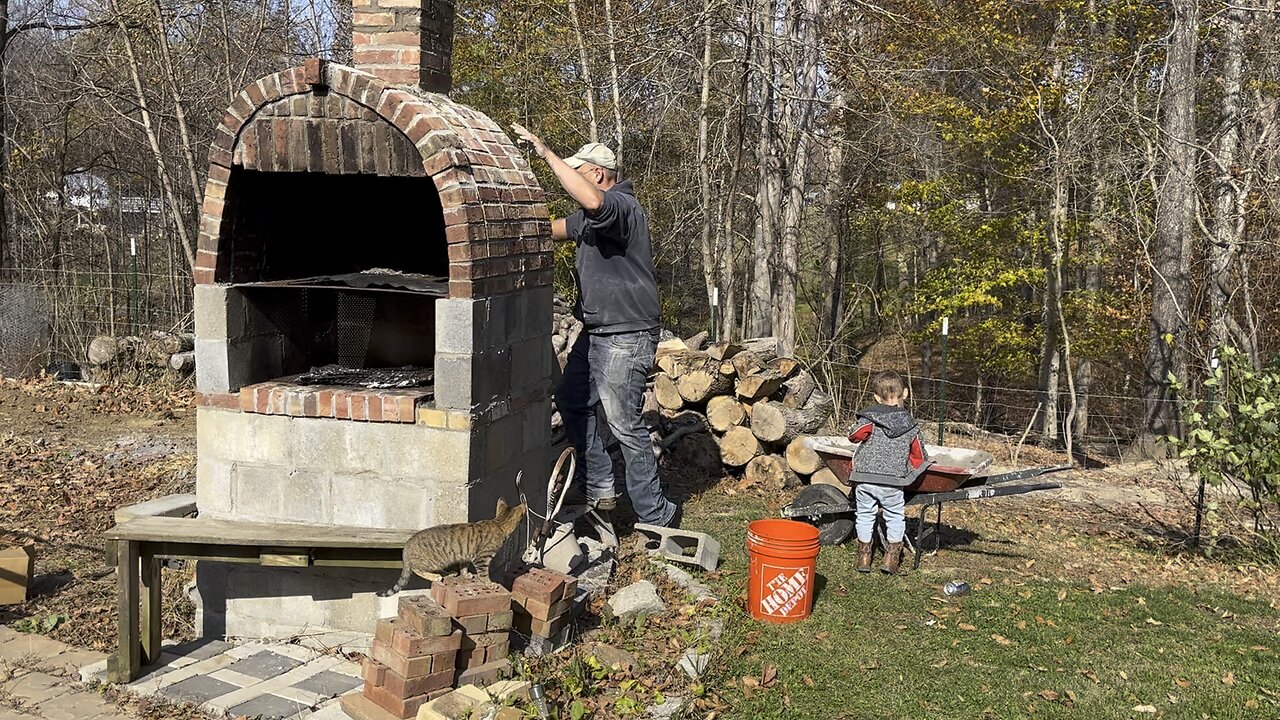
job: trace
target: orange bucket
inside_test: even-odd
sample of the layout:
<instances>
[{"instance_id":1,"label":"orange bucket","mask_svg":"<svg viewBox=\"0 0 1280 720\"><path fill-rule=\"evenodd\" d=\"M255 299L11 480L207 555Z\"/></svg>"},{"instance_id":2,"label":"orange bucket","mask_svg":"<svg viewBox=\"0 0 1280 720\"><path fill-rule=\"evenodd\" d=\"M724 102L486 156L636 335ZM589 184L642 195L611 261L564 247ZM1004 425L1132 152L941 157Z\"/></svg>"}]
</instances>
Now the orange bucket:
<instances>
[{"instance_id":1,"label":"orange bucket","mask_svg":"<svg viewBox=\"0 0 1280 720\"><path fill-rule=\"evenodd\" d=\"M789 623L804 620L810 615L813 597L813 586L819 549L818 530L815 526L791 520L767 519L749 523L746 542L750 563L748 605L753 618L776 623Z\"/></svg>"}]
</instances>

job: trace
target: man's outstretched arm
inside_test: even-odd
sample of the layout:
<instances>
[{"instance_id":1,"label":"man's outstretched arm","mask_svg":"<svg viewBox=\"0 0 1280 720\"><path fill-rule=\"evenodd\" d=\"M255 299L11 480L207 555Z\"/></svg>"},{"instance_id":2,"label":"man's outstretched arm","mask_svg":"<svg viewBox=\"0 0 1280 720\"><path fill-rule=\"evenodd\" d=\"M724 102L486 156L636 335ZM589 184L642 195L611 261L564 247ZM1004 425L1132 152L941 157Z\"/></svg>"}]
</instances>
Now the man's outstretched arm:
<instances>
[{"instance_id":1,"label":"man's outstretched arm","mask_svg":"<svg viewBox=\"0 0 1280 720\"><path fill-rule=\"evenodd\" d=\"M585 177L569 166L543 143L541 139L519 124L513 124L512 128L521 140L529 143L537 154L546 161L555 174L557 179L562 186L589 214L597 211L604 205L604 193ZM555 234L555 227L553 223L553 237Z\"/></svg>"}]
</instances>

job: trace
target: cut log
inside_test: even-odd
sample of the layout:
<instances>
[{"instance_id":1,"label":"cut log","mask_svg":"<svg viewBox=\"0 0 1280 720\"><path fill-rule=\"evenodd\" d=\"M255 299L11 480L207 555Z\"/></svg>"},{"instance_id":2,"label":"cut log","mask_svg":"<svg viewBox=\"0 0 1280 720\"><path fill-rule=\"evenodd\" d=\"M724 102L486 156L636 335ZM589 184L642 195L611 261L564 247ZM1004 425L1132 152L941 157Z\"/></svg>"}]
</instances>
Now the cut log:
<instances>
[{"instance_id":1,"label":"cut log","mask_svg":"<svg viewBox=\"0 0 1280 720\"><path fill-rule=\"evenodd\" d=\"M786 447L785 456L789 467L798 474L805 475L812 475L825 466L824 461L809 445L810 436L799 436L790 442Z\"/></svg>"},{"instance_id":2,"label":"cut log","mask_svg":"<svg viewBox=\"0 0 1280 720\"><path fill-rule=\"evenodd\" d=\"M781 388L785 378L771 371L762 371L757 373L739 377L736 384L736 394L741 398L749 402L759 401L772 395Z\"/></svg>"},{"instance_id":3,"label":"cut log","mask_svg":"<svg viewBox=\"0 0 1280 720\"><path fill-rule=\"evenodd\" d=\"M112 336L98 336L93 339L88 347L87 358L90 364L100 366L108 365L115 361L120 353L120 343Z\"/></svg>"},{"instance_id":4,"label":"cut log","mask_svg":"<svg viewBox=\"0 0 1280 720\"><path fill-rule=\"evenodd\" d=\"M654 391L658 404L663 408L670 410L680 410L684 405L684 401L679 391L675 380L665 373L659 372L654 377Z\"/></svg>"},{"instance_id":5,"label":"cut log","mask_svg":"<svg viewBox=\"0 0 1280 720\"><path fill-rule=\"evenodd\" d=\"M707 354L718 360L728 360L743 350L742 346L736 343L729 341L723 341L713 344L706 349Z\"/></svg>"},{"instance_id":6,"label":"cut log","mask_svg":"<svg viewBox=\"0 0 1280 720\"><path fill-rule=\"evenodd\" d=\"M707 404L706 413L709 424L716 432L723 433L732 428L743 424L747 418L743 405L732 396L717 396L710 399Z\"/></svg>"},{"instance_id":7,"label":"cut log","mask_svg":"<svg viewBox=\"0 0 1280 720\"><path fill-rule=\"evenodd\" d=\"M741 467L747 464L762 451L759 442L750 429L740 426L731 428L719 439L720 456L724 465L732 467Z\"/></svg>"},{"instance_id":8,"label":"cut log","mask_svg":"<svg viewBox=\"0 0 1280 720\"><path fill-rule=\"evenodd\" d=\"M827 412L819 410L811 413L809 408L794 409L788 408L776 401L763 401L755 404L752 411L752 432L763 441L773 443L789 443L800 435L814 433L826 418Z\"/></svg>"},{"instance_id":9,"label":"cut log","mask_svg":"<svg viewBox=\"0 0 1280 720\"><path fill-rule=\"evenodd\" d=\"M744 484L748 486L756 486L769 489L794 488L801 484L799 477L788 466L785 460L775 455L762 455L749 460L744 473Z\"/></svg>"},{"instance_id":10,"label":"cut log","mask_svg":"<svg viewBox=\"0 0 1280 720\"><path fill-rule=\"evenodd\" d=\"M794 409L803 407L817 388L816 380L808 370L801 370L784 383L785 393L782 402L786 407Z\"/></svg>"},{"instance_id":11,"label":"cut log","mask_svg":"<svg viewBox=\"0 0 1280 720\"><path fill-rule=\"evenodd\" d=\"M790 378L800 367L799 361L793 358L784 357L780 357L769 361L766 365L767 368L776 372L785 378Z\"/></svg>"},{"instance_id":12,"label":"cut log","mask_svg":"<svg viewBox=\"0 0 1280 720\"><path fill-rule=\"evenodd\" d=\"M742 351L734 355L730 361L734 366L739 377L745 377L765 369L772 356L746 351Z\"/></svg>"},{"instance_id":13,"label":"cut log","mask_svg":"<svg viewBox=\"0 0 1280 720\"><path fill-rule=\"evenodd\" d=\"M775 337L762 337L758 338L748 339L741 342L744 351L748 351L766 356L766 360L771 359L779 354L781 350L781 344L779 338Z\"/></svg>"},{"instance_id":14,"label":"cut log","mask_svg":"<svg viewBox=\"0 0 1280 720\"><path fill-rule=\"evenodd\" d=\"M685 350L672 352L657 358L657 365L662 371L675 378L691 370L703 367L711 359L704 353Z\"/></svg>"},{"instance_id":15,"label":"cut log","mask_svg":"<svg viewBox=\"0 0 1280 720\"><path fill-rule=\"evenodd\" d=\"M171 355L169 359L169 367L173 370L184 374L192 371L195 367L195 352L183 352Z\"/></svg>"},{"instance_id":16,"label":"cut log","mask_svg":"<svg viewBox=\"0 0 1280 720\"><path fill-rule=\"evenodd\" d=\"M841 482L830 468L824 467L813 474L810 478L809 482L811 485L818 484L830 485L846 492L850 489L849 486Z\"/></svg>"},{"instance_id":17,"label":"cut log","mask_svg":"<svg viewBox=\"0 0 1280 720\"><path fill-rule=\"evenodd\" d=\"M701 364L695 367L693 358L678 364L677 386L682 398L691 403L702 403L715 396L729 392L733 387L732 377L720 373L720 362L705 356L698 360Z\"/></svg>"},{"instance_id":18,"label":"cut log","mask_svg":"<svg viewBox=\"0 0 1280 720\"><path fill-rule=\"evenodd\" d=\"M708 331L702 331L684 340L684 343L688 350L701 351L706 343L709 335Z\"/></svg>"},{"instance_id":19,"label":"cut log","mask_svg":"<svg viewBox=\"0 0 1280 720\"><path fill-rule=\"evenodd\" d=\"M720 373L727 376L732 377L736 376L737 372L736 369L732 363L728 361L722 361L720 364Z\"/></svg>"},{"instance_id":20,"label":"cut log","mask_svg":"<svg viewBox=\"0 0 1280 720\"><path fill-rule=\"evenodd\" d=\"M677 338L672 339L663 341L658 344L656 349L655 356L660 357L674 353L689 350L684 341Z\"/></svg>"}]
</instances>

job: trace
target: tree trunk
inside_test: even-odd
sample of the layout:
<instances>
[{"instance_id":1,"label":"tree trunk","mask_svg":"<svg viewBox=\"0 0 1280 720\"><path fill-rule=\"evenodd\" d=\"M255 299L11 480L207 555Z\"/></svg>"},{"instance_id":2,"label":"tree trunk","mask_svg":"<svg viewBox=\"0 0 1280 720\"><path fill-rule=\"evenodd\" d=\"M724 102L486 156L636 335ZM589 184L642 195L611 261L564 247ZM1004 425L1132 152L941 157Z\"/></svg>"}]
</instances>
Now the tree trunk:
<instances>
[{"instance_id":1,"label":"tree trunk","mask_svg":"<svg viewBox=\"0 0 1280 720\"><path fill-rule=\"evenodd\" d=\"M167 208L190 268L194 271L195 253L168 171L159 136L154 125L142 83L130 33L121 19L116 25L123 39L128 65L143 128L150 147Z\"/></svg>"},{"instance_id":2,"label":"tree trunk","mask_svg":"<svg viewBox=\"0 0 1280 720\"><path fill-rule=\"evenodd\" d=\"M0 0L0 281L5 280L13 267L8 229L6 189L9 181L8 168L9 146L7 120L10 99L7 92L6 73L7 64L6 59L9 37L8 9L10 0Z\"/></svg>"},{"instance_id":3,"label":"tree trunk","mask_svg":"<svg viewBox=\"0 0 1280 720\"><path fill-rule=\"evenodd\" d=\"M1152 264L1152 309L1144 376L1145 437L1140 439L1139 447L1154 455L1160 437L1181 436L1180 403L1175 384L1187 382L1190 273L1192 223L1195 195L1195 121L1198 0L1172 0L1173 20L1168 42L1167 59L1162 91L1162 151L1164 162L1157 189L1156 234L1149 251Z\"/></svg>"},{"instance_id":4,"label":"tree trunk","mask_svg":"<svg viewBox=\"0 0 1280 720\"><path fill-rule=\"evenodd\" d=\"M620 87L616 46L617 42L611 0L604 0L605 19L608 36L608 46L612 87L613 110L615 123L615 154L619 168L624 167L623 137L624 133L623 122L621 112Z\"/></svg>"},{"instance_id":5,"label":"tree trunk","mask_svg":"<svg viewBox=\"0 0 1280 720\"><path fill-rule=\"evenodd\" d=\"M839 324L840 309L842 305L841 256L843 250L846 221L844 212L847 189L844 185L844 156L845 128L843 114L845 101L843 93L837 93L831 108L830 150L827 155L826 213L829 224L821 281L818 314L818 338L820 342L832 343L836 336Z\"/></svg>"},{"instance_id":6,"label":"tree trunk","mask_svg":"<svg viewBox=\"0 0 1280 720\"><path fill-rule=\"evenodd\" d=\"M750 315L747 326L749 335L762 336L772 334L772 297L774 292L772 270L776 228L776 214L780 203L781 189L778 184L778 171L773 138L773 61L775 40L774 21L776 14L775 0L763 0L762 5L766 12L761 14L760 22L759 100L757 150L758 173L756 198L757 214L752 250L752 276L750 296Z\"/></svg>"},{"instance_id":7,"label":"tree trunk","mask_svg":"<svg viewBox=\"0 0 1280 720\"><path fill-rule=\"evenodd\" d=\"M176 79L167 29L164 22L162 6L158 0L153 0L152 7L155 24L156 41L160 51L161 66L174 108L174 115L178 128L178 135L183 151L183 155L191 188L193 206L198 205L202 198L202 189L200 184L195 153L186 120L186 107L181 95L179 84ZM223 15L225 20L225 9Z\"/></svg>"},{"instance_id":8,"label":"tree trunk","mask_svg":"<svg viewBox=\"0 0 1280 720\"><path fill-rule=\"evenodd\" d=\"M793 354L796 344L796 297L799 274L799 245L809 153L810 130L818 73L818 42L815 27L822 0L801 0L789 4L788 43L791 50L788 54L796 64L783 72L795 89L787 97L783 129L786 175L781 244L779 250L779 269L771 310L773 314L773 334L779 338L784 356Z\"/></svg>"},{"instance_id":9,"label":"tree trunk","mask_svg":"<svg viewBox=\"0 0 1280 720\"><path fill-rule=\"evenodd\" d=\"M568 6L578 51L580 69L582 73L584 85L584 98L588 114L588 138L590 142L599 142L599 131L594 98L595 90L577 9L576 0L568 0Z\"/></svg>"},{"instance_id":10,"label":"tree trunk","mask_svg":"<svg viewBox=\"0 0 1280 720\"><path fill-rule=\"evenodd\" d=\"M1210 300L1209 345L1211 351L1230 345L1229 320L1235 287L1235 261L1244 230L1243 195L1235 177L1241 128L1244 25L1248 18L1248 12L1236 6L1228 6L1222 18L1224 26L1221 47L1222 65L1220 79L1222 95L1217 137L1213 147L1214 175L1211 243L1209 249L1209 296Z\"/></svg>"},{"instance_id":11,"label":"tree trunk","mask_svg":"<svg viewBox=\"0 0 1280 720\"><path fill-rule=\"evenodd\" d=\"M703 7L703 47L701 69L701 82L699 103L697 147L701 218L701 248L702 270L708 305L715 312L718 289L717 271L718 267L717 249L713 245L713 224L711 174L709 159L709 107L711 76L712 30L711 0L705 0Z\"/></svg>"}]
</instances>

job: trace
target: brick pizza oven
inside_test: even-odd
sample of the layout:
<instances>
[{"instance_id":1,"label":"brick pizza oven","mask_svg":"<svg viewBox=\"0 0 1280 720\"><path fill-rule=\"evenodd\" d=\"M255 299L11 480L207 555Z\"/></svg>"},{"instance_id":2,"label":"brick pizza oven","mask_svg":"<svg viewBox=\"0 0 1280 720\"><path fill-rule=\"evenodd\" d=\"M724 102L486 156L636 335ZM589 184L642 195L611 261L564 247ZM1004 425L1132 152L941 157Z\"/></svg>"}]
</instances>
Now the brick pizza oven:
<instances>
[{"instance_id":1,"label":"brick pizza oven","mask_svg":"<svg viewBox=\"0 0 1280 720\"><path fill-rule=\"evenodd\" d=\"M249 84L228 107L212 143L195 273L198 409L197 499L200 516L240 520L413 529L491 517L497 497L516 500L515 473L546 483L553 356L550 342L552 249L546 200L524 156L490 118L449 98L453 8L451 0L354 0L354 69L316 59ZM271 568L201 563L197 574L201 622L206 635L281 636L322 629L368 631L379 610L375 591L389 586L397 572Z\"/></svg>"}]
</instances>

